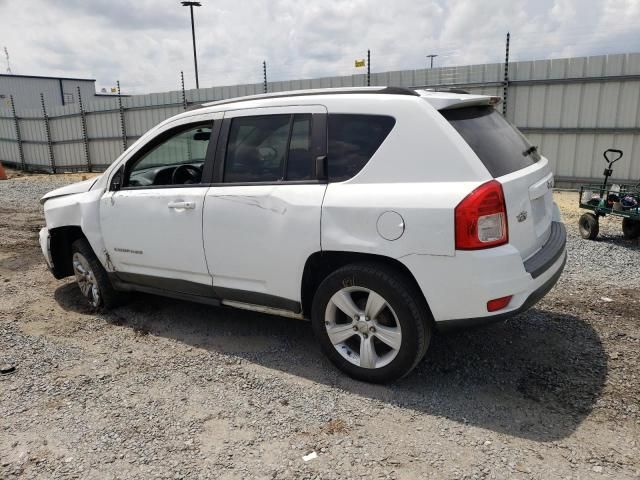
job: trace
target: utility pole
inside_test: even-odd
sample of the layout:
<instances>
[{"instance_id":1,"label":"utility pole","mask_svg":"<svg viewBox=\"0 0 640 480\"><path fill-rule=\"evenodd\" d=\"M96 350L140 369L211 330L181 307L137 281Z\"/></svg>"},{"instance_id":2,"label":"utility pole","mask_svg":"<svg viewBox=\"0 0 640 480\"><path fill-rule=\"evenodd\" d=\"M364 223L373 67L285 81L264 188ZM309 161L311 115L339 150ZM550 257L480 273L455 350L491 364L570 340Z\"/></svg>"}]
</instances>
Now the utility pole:
<instances>
[{"instance_id":1,"label":"utility pole","mask_svg":"<svg viewBox=\"0 0 640 480\"><path fill-rule=\"evenodd\" d=\"M197 1L181 1L182 6L187 6L190 8L191 24L192 33L193 49L195 72L196 88L199 89L198 67L197 63L196 44L195 32L193 7L200 7L201 3Z\"/></svg>"},{"instance_id":2,"label":"utility pole","mask_svg":"<svg viewBox=\"0 0 640 480\"><path fill-rule=\"evenodd\" d=\"M370 76L371 72L370 65L371 58L370 54L370 50L368 48L367 53L367 86L370 86Z\"/></svg>"},{"instance_id":3,"label":"utility pole","mask_svg":"<svg viewBox=\"0 0 640 480\"><path fill-rule=\"evenodd\" d=\"M434 58L438 56L437 54L430 54L426 56L429 60L430 58L430 67L432 70L433 66L433 62Z\"/></svg>"},{"instance_id":4,"label":"utility pole","mask_svg":"<svg viewBox=\"0 0 640 480\"><path fill-rule=\"evenodd\" d=\"M266 93L268 92L267 73L266 61L263 61L263 92Z\"/></svg>"}]
</instances>

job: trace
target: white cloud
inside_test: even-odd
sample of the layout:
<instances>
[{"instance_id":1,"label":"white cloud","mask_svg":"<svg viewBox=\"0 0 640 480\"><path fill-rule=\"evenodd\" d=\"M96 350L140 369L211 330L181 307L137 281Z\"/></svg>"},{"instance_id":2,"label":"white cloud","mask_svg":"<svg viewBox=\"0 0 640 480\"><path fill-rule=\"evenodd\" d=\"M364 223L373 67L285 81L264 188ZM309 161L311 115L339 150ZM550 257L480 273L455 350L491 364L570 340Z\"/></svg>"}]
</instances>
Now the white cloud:
<instances>
[{"instance_id":1,"label":"white cloud","mask_svg":"<svg viewBox=\"0 0 640 480\"><path fill-rule=\"evenodd\" d=\"M195 11L201 86L261 82L263 60L268 62L270 80L276 80L361 73L353 68L354 59L365 57L367 48L372 49L372 71L425 67L428 53L437 53L436 66L502 61L504 54L504 38L507 31L512 33L512 59L517 60L636 51L640 51L640 38L636 30L640 20L640 0L451 0L394 0L308 0L304 2L292 0L202 0L203 6ZM184 70L188 88L193 86L193 63L188 9L175 0L62 0L54 2L43 0L0 0L0 47L6 45L11 52L13 73L88 77L97 78L99 86L111 86L119 78L126 93L145 93L179 88L179 70Z\"/></svg>"}]
</instances>

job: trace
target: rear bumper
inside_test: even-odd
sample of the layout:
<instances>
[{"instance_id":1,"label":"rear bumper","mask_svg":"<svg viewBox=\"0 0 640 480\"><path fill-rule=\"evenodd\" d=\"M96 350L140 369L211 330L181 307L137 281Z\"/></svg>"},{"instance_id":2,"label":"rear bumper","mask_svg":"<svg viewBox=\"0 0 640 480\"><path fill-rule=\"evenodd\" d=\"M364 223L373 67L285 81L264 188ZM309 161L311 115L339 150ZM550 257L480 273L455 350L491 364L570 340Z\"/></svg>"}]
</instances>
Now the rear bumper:
<instances>
[{"instance_id":1,"label":"rear bumper","mask_svg":"<svg viewBox=\"0 0 640 480\"><path fill-rule=\"evenodd\" d=\"M543 284L530 294L522 305L515 310L504 313L477 318L459 319L448 320L437 322L437 327L439 331L449 331L457 329L470 328L500 322L527 310L537 303L541 299L554 287L562 273L566 262L567 254L563 251L561 267Z\"/></svg>"},{"instance_id":2,"label":"rear bumper","mask_svg":"<svg viewBox=\"0 0 640 480\"><path fill-rule=\"evenodd\" d=\"M550 236L546 244L540 251L524 262L525 269L534 279L541 275L549 269L565 251L566 247L566 229L563 223L554 221L552 223Z\"/></svg>"},{"instance_id":3,"label":"rear bumper","mask_svg":"<svg viewBox=\"0 0 640 480\"><path fill-rule=\"evenodd\" d=\"M524 263L518 250L510 245L475 251L457 251L454 257L419 255L411 255L400 259L413 274L429 305L438 329L448 329L456 327L468 327L500 321L528 309L544 296L558 281L566 262L566 230L560 222L554 222L551 236L543 248ZM487 301L512 295L509 305L498 312L487 312Z\"/></svg>"}]
</instances>

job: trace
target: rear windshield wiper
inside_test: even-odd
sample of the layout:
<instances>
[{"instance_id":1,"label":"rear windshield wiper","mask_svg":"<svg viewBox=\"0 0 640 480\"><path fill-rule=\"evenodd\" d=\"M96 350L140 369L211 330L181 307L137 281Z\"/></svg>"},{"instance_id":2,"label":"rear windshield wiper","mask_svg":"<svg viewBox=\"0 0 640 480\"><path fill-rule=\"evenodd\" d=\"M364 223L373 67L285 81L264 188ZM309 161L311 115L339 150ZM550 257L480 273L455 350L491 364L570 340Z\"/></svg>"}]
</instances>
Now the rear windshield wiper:
<instances>
[{"instance_id":1,"label":"rear windshield wiper","mask_svg":"<svg viewBox=\"0 0 640 480\"><path fill-rule=\"evenodd\" d=\"M537 146L531 146L531 147L522 152L522 155L526 157L527 156L531 155L532 153L537 152L538 148Z\"/></svg>"}]
</instances>

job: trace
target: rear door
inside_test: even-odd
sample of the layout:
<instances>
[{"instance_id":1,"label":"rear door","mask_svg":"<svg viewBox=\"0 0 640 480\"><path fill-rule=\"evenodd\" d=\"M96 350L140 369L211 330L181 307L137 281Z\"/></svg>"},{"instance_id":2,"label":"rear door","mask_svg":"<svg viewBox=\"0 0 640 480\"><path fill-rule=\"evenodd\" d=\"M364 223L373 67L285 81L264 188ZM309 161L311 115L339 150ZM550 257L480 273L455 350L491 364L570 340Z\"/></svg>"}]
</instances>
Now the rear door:
<instances>
[{"instance_id":1,"label":"rear door","mask_svg":"<svg viewBox=\"0 0 640 480\"><path fill-rule=\"evenodd\" d=\"M215 182L206 194L203 222L204 249L215 292L223 299L293 310L299 309L301 279L305 262L311 254L320 250L320 218L322 201L327 183L317 179L315 168L316 158L326 155L326 109L322 106L300 106L239 110L225 113L214 169Z\"/></svg>"},{"instance_id":2,"label":"rear door","mask_svg":"<svg viewBox=\"0 0 640 480\"><path fill-rule=\"evenodd\" d=\"M524 261L543 247L550 235L554 211L552 191L553 183L553 175L547 159L541 156L522 134L491 106L482 105L441 110L440 112L460 134L477 155L492 176L502 184L507 208L509 243L517 248Z\"/></svg>"}]
</instances>

